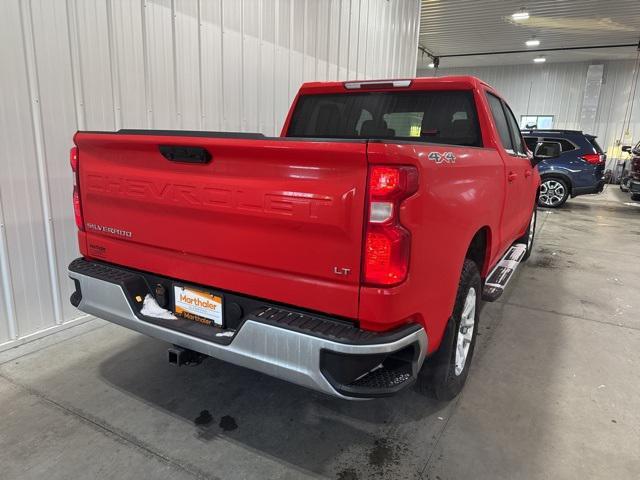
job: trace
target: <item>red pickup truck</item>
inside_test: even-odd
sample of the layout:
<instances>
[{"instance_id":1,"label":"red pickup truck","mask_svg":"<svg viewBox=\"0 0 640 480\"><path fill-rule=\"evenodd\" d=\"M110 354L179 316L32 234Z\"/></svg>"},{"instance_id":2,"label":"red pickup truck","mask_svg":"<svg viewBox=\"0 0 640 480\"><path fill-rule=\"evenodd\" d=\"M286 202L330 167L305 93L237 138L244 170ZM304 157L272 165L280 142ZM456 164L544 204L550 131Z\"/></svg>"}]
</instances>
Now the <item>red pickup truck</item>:
<instances>
[{"instance_id":1,"label":"red pickup truck","mask_svg":"<svg viewBox=\"0 0 640 480\"><path fill-rule=\"evenodd\" d=\"M178 131L122 130L115 132L77 132L70 160L76 179L73 198L81 257L70 263L69 274L76 286L70 302L80 310L170 343L169 359L173 364L197 363L208 355L341 398L367 398L390 395L417 381L419 388L441 399L454 398L466 381L477 333L480 300L496 300L520 262L529 256L534 238L539 177L510 108L490 86L471 76L399 80L305 83L295 98L279 138L254 134ZM553 153L554 144L539 150Z\"/></svg>"}]
</instances>

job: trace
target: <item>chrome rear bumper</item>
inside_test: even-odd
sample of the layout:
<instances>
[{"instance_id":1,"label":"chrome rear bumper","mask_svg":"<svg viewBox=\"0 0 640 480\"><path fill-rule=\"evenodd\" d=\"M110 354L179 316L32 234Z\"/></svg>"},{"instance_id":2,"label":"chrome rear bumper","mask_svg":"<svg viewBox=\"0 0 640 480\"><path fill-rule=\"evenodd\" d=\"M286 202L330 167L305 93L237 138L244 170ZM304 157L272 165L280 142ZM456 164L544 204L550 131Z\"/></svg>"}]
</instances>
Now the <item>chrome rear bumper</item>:
<instances>
[{"instance_id":1,"label":"chrome rear bumper","mask_svg":"<svg viewBox=\"0 0 640 480\"><path fill-rule=\"evenodd\" d=\"M341 388L321 364L321 357L325 352L335 353L334 358L355 358L359 356L383 356L411 348L416 352L407 364L408 384L412 383L423 363L427 349L427 337L424 328L415 328L405 336L389 342L366 344L345 343L262 322L254 316L248 316L229 343L223 344L190 335L152 323L140 317L134 310L122 285L71 270L68 275L76 282L76 300L72 302L82 311L149 336L225 361L254 370L337 397L351 399L378 396L358 393L357 389Z\"/></svg>"}]
</instances>

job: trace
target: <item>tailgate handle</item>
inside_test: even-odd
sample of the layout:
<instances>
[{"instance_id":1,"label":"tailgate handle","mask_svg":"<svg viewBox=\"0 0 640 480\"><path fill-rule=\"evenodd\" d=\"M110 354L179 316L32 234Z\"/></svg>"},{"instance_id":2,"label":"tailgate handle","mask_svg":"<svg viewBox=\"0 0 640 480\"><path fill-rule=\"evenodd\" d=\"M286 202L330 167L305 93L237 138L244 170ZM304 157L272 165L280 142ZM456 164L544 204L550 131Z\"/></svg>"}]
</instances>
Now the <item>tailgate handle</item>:
<instances>
[{"instance_id":1,"label":"tailgate handle","mask_svg":"<svg viewBox=\"0 0 640 480\"><path fill-rule=\"evenodd\" d=\"M200 147L183 146L173 145L160 145L159 149L162 155L167 159L171 161L185 163L190 163L205 164L210 162L212 157L207 149Z\"/></svg>"}]
</instances>

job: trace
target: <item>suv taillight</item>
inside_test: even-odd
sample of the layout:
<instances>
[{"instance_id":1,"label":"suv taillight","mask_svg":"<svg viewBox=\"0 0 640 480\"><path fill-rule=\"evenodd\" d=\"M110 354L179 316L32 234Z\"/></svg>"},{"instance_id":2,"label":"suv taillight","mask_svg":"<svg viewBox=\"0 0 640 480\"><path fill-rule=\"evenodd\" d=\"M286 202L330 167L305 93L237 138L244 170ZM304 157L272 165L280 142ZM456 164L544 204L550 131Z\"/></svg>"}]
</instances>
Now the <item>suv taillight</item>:
<instances>
[{"instance_id":1,"label":"suv taillight","mask_svg":"<svg viewBox=\"0 0 640 480\"><path fill-rule=\"evenodd\" d=\"M591 154L587 154L580 156L580 158L588 163L593 165L597 165L603 162L604 160L604 155L598 154L599 153L595 153Z\"/></svg>"},{"instance_id":2,"label":"suv taillight","mask_svg":"<svg viewBox=\"0 0 640 480\"><path fill-rule=\"evenodd\" d=\"M411 166L389 166L375 165L370 167L368 178L368 216L365 235L363 262L363 273L364 283L374 286L382 286L387 287L399 284L406 279L408 271L411 235L409 231L400 224L399 213L400 206L404 200L416 192L418 188L418 172L416 168Z\"/></svg>"},{"instance_id":3,"label":"suv taillight","mask_svg":"<svg viewBox=\"0 0 640 480\"><path fill-rule=\"evenodd\" d=\"M73 202L75 221L78 229L84 232L84 224L82 212L79 185L79 151L77 146L75 146L70 149L70 164L74 175L73 198Z\"/></svg>"}]
</instances>

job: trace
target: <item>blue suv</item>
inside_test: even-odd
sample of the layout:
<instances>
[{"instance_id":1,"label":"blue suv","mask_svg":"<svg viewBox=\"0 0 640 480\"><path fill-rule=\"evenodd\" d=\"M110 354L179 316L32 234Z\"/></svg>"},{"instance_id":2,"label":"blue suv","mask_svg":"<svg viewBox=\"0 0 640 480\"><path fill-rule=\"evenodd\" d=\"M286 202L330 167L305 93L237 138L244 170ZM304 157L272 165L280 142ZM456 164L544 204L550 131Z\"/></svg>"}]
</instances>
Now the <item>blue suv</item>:
<instances>
[{"instance_id":1,"label":"blue suv","mask_svg":"<svg viewBox=\"0 0 640 480\"><path fill-rule=\"evenodd\" d=\"M539 206L549 208L557 208L564 204L568 198L586 194L600 193L604 187L604 175L606 156L596 141L596 137L576 130L523 130L522 134L529 149L534 153L541 142L556 142L560 144L560 156L542 161L538 165L541 181L539 201Z\"/></svg>"}]
</instances>

